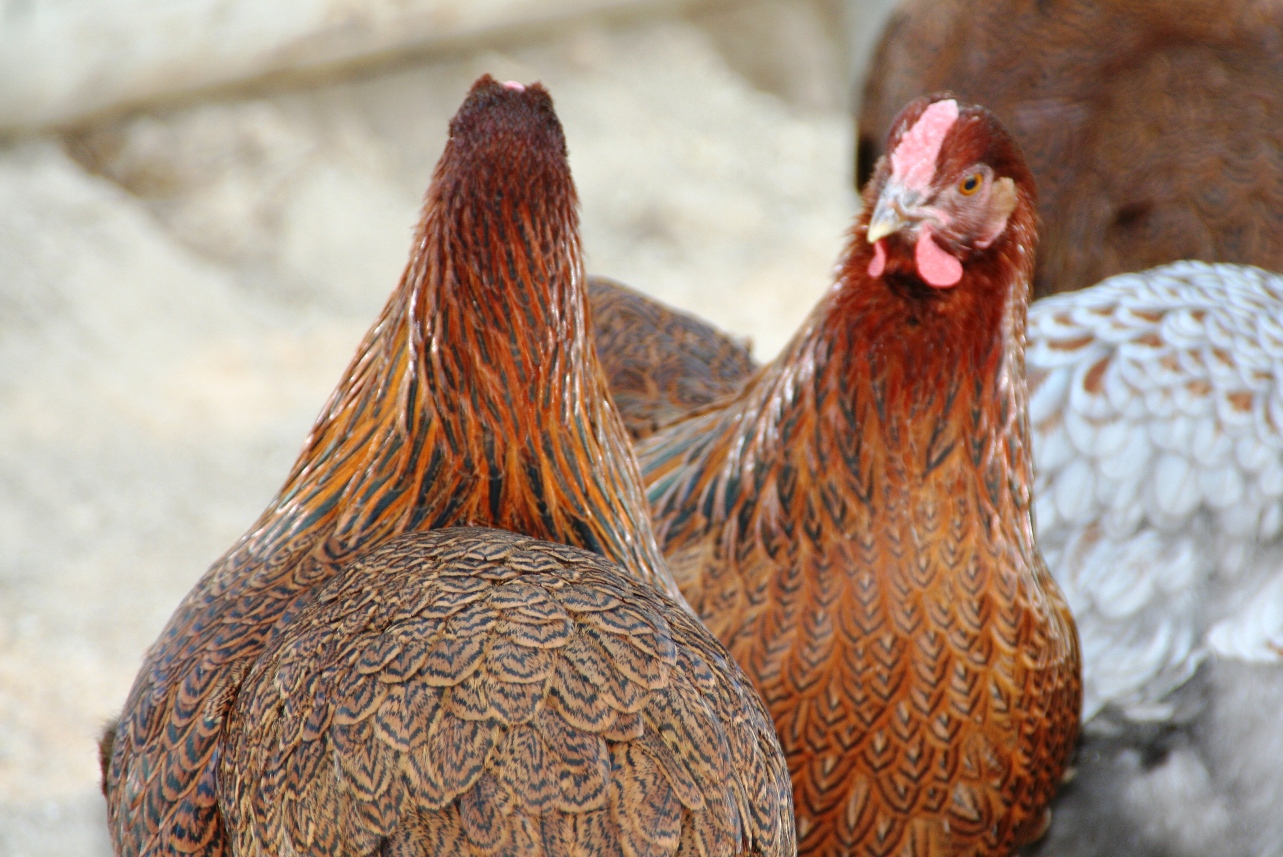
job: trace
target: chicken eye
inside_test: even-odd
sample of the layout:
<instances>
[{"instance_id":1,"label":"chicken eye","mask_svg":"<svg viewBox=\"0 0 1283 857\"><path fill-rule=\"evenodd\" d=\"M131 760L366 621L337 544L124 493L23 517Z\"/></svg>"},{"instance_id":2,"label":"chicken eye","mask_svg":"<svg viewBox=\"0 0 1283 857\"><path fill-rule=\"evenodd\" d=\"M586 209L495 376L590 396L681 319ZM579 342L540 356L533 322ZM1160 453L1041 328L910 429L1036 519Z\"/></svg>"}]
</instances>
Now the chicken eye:
<instances>
[{"instance_id":1,"label":"chicken eye","mask_svg":"<svg viewBox=\"0 0 1283 857\"><path fill-rule=\"evenodd\" d=\"M961 181L959 185L959 191L964 195L972 195L979 189L983 176L979 173L975 173L968 176Z\"/></svg>"}]
</instances>

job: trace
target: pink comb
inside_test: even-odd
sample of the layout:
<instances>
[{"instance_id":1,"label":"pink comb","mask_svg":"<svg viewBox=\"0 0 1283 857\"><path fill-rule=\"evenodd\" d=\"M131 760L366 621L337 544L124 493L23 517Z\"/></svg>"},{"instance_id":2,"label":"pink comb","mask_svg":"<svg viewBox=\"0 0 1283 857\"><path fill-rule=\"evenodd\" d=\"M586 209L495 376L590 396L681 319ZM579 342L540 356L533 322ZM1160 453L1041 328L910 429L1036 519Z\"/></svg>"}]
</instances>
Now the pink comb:
<instances>
[{"instance_id":1,"label":"pink comb","mask_svg":"<svg viewBox=\"0 0 1283 857\"><path fill-rule=\"evenodd\" d=\"M920 191L927 189L935 170L935 166L943 140L959 115L957 102L953 98L932 103L904 135L891 156L892 173L901 185L907 188Z\"/></svg>"},{"instance_id":2,"label":"pink comb","mask_svg":"<svg viewBox=\"0 0 1283 857\"><path fill-rule=\"evenodd\" d=\"M515 81L507 81L502 84L504 88L518 92L524 92L526 88L523 84Z\"/></svg>"}]
</instances>

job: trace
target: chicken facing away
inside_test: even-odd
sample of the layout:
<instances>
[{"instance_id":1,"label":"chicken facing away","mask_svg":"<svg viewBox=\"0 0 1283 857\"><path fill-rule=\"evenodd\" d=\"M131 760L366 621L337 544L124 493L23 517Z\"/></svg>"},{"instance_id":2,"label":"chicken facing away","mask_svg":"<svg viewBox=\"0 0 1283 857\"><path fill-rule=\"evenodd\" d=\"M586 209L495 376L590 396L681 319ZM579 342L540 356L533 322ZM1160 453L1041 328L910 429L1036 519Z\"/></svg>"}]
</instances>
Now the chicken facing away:
<instances>
[{"instance_id":1,"label":"chicken facing away","mask_svg":"<svg viewBox=\"0 0 1283 857\"><path fill-rule=\"evenodd\" d=\"M737 341L702 320L656 302L626 286L604 277L590 277L588 291L594 341L613 399L633 439L638 441L695 410L738 392L749 375L757 368L746 342Z\"/></svg>"},{"instance_id":2,"label":"chicken facing away","mask_svg":"<svg viewBox=\"0 0 1283 857\"><path fill-rule=\"evenodd\" d=\"M1035 296L1081 288L1116 273L1141 270L1182 259L1242 263L1283 271L1283 14L1283 2L1267 0L902 0L888 23L870 65L858 120L857 177L866 177L881 151L878 142L902 103L944 88L994 111L1022 147L1039 190L1041 225Z\"/></svg>"},{"instance_id":3,"label":"chicken facing away","mask_svg":"<svg viewBox=\"0 0 1283 857\"><path fill-rule=\"evenodd\" d=\"M788 772L763 705L722 646L660 589L676 591L653 538L635 460L588 338L576 205L561 128L546 91L480 79L452 121L450 139L432 180L406 272L321 415L283 489L248 533L200 579L148 653L115 732L104 736L109 825L117 854L397 854L454 853L787 854L794 848Z\"/></svg>"},{"instance_id":4,"label":"chicken facing away","mask_svg":"<svg viewBox=\"0 0 1283 857\"><path fill-rule=\"evenodd\" d=\"M784 855L794 853L787 771L759 699L725 650L688 612L594 553L493 529L454 528L401 535L344 567L269 643L244 681L228 722L217 788L236 854Z\"/></svg>"},{"instance_id":5,"label":"chicken facing away","mask_svg":"<svg viewBox=\"0 0 1283 857\"><path fill-rule=\"evenodd\" d=\"M1035 546L1022 339L1036 237L1033 184L1016 145L988 112L939 96L909 105L893 125L886 158L865 190L865 204L834 285L780 356L757 373L736 399L665 428L638 446L662 546L685 597L751 676L772 714L792 772L800 852L817 855L1006 854L1044 830L1046 809L1068 763L1076 739L1081 698L1078 643L1072 619Z\"/></svg>"}]
</instances>

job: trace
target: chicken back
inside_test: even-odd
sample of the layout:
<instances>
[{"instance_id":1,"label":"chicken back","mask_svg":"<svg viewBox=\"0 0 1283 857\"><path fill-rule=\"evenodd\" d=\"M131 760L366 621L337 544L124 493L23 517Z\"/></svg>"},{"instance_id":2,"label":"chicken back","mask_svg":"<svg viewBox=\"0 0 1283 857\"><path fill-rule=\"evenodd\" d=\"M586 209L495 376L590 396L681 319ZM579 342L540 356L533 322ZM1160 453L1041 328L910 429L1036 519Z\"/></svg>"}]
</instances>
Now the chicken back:
<instances>
[{"instance_id":1,"label":"chicken back","mask_svg":"<svg viewBox=\"0 0 1283 857\"><path fill-rule=\"evenodd\" d=\"M911 103L896 121L833 287L778 358L753 377L737 400L663 429L638 447L662 546L688 600L751 676L773 715L793 779L800 852L815 855L1002 855L1039 834L1077 737L1081 693L1078 643L1074 623L1034 544L1023 350L1025 318L1036 238L1034 184L1016 145L990 113L946 96Z\"/></svg>"},{"instance_id":2,"label":"chicken back","mask_svg":"<svg viewBox=\"0 0 1283 857\"><path fill-rule=\"evenodd\" d=\"M229 718L217 787L237 853L302 854L786 855L793 853L786 770L756 694L725 650L688 612L594 553L498 530L453 528L397 536L340 571L268 645L248 675Z\"/></svg>"},{"instance_id":3,"label":"chicken back","mask_svg":"<svg viewBox=\"0 0 1283 857\"><path fill-rule=\"evenodd\" d=\"M1184 259L1245 263L1283 271L1283 71L1283 2L1264 0L903 0L891 16L869 68L858 121L857 176L862 185L882 151L879 143L900 104L942 88L992 109L1021 145L1040 191L1041 240L1034 284L1036 296L1086 287L1110 275Z\"/></svg>"},{"instance_id":4,"label":"chicken back","mask_svg":"<svg viewBox=\"0 0 1283 857\"><path fill-rule=\"evenodd\" d=\"M515 847L555 855L614 853L788 854L794 849L788 774L764 706L722 646L687 616L655 541L626 431L611 405L588 336L575 196L561 128L545 90L481 78L452 121L449 141L433 178L406 272L320 417L284 487L251 530L199 580L148 653L116 729L104 738L109 824L116 854L492 854Z\"/></svg>"},{"instance_id":5,"label":"chicken back","mask_svg":"<svg viewBox=\"0 0 1283 857\"><path fill-rule=\"evenodd\" d=\"M661 304L616 281L601 277L590 277L588 290L594 341L613 398L633 439L638 440L702 407L737 393L756 367L747 344L737 341L700 319Z\"/></svg>"}]
</instances>

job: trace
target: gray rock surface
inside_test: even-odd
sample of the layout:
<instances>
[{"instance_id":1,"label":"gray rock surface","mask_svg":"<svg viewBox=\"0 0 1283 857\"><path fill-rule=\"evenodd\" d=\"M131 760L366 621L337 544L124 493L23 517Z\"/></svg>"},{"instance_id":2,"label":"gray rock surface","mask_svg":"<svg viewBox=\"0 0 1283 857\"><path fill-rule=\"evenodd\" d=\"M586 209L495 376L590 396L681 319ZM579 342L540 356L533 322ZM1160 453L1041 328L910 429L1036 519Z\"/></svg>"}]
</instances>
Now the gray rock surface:
<instances>
[{"instance_id":1,"label":"gray rock surface","mask_svg":"<svg viewBox=\"0 0 1283 857\"><path fill-rule=\"evenodd\" d=\"M856 203L849 189L849 140L844 87L833 79L850 62L829 3L758 3L775 25L713 11L573 26L301 87L249 90L131 114L62 136L27 136L0 147L0 666L0 855L108 855L93 739L122 703L144 652L191 583L252 521L278 486L329 390L400 274L421 196L444 139L447 120L478 73L548 84L564 121L581 198L590 270L616 276L755 338L759 358L774 354L826 286ZM745 62L745 40L782 59L770 67Z\"/></svg>"}]
</instances>

